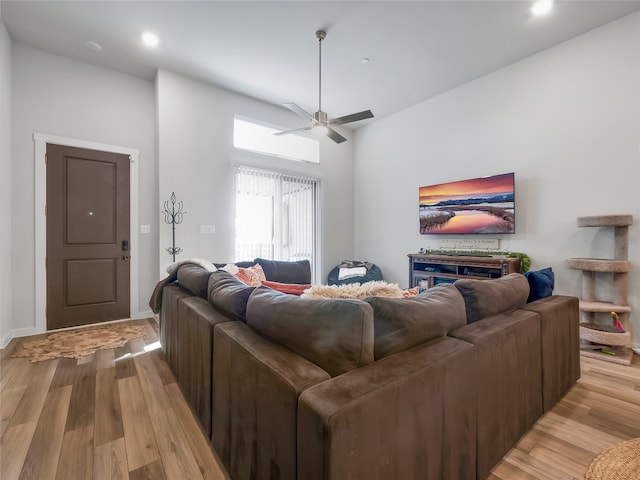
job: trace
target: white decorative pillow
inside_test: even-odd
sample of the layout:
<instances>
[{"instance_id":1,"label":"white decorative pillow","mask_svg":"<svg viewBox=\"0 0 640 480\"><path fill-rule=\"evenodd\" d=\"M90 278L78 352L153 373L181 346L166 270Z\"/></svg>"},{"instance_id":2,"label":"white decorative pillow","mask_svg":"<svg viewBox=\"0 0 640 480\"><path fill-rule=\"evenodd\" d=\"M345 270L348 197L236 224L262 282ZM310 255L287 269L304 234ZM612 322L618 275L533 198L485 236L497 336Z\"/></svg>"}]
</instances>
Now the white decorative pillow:
<instances>
[{"instance_id":1,"label":"white decorative pillow","mask_svg":"<svg viewBox=\"0 0 640 480\"><path fill-rule=\"evenodd\" d=\"M224 271L232 275L237 275L240 270L238 266L232 263L228 264L227 264L220 268L220 270Z\"/></svg>"},{"instance_id":2,"label":"white decorative pillow","mask_svg":"<svg viewBox=\"0 0 640 480\"><path fill-rule=\"evenodd\" d=\"M192 264L197 265L201 267L210 272L215 272L217 269L213 263L207 260L199 258L187 258L173 263L166 267L167 273L171 275L183 264Z\"/></svg>"}]
</instances>

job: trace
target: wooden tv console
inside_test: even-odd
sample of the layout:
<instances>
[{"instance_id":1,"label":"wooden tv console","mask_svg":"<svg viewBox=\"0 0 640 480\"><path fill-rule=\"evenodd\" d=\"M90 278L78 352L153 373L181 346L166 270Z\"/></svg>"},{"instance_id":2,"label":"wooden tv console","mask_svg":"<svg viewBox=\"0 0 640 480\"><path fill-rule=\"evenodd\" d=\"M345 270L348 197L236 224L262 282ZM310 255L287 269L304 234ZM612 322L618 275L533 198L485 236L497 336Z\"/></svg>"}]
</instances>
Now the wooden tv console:
<instances>
[{"instance_id":1,"label":"wooden tv console","mask_svg":"<svg viewBox=\"0 0 640 480\"><path fill-rule=\"evenodd\" d=\"M520 271L520 258L483 256L436 254L408 254L409 260L409 288L419 286L421 290L429 288L441 283L452 283L456 280L462 278L483 279L498 278L511 273Z\"/></svg>"}]
</instances>

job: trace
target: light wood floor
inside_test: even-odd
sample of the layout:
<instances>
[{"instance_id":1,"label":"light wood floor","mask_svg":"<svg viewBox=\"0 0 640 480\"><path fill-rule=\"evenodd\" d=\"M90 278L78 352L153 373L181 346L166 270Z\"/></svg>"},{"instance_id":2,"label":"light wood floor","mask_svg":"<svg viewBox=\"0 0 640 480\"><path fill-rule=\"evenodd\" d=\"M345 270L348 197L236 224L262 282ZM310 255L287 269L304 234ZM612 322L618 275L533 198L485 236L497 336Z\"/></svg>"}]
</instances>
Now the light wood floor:
<instances>
[{"instance_id":1,"label":"light wood floor","mask_svg":"<svg viewBox=\"0 0 640 480\"><path fill-rule=\"evenodd\" d=\"M145 337L130 341L126 347L101 351L80 360L60 359L31 364L27 359L10 358L11 353L21 342L32 338L17 339L1 352L0 399L0 476L1 480L162 479L228 479L185 401L158 347L157 326L153 320L141 320L147 331ZM635 356L632 365L628 367L582 358L582 378L563 400L547 413L492 472L488 480L549 480L582 479L591 460L606 447L640 435L640 357Z\"/></svg>"}]
</instances>

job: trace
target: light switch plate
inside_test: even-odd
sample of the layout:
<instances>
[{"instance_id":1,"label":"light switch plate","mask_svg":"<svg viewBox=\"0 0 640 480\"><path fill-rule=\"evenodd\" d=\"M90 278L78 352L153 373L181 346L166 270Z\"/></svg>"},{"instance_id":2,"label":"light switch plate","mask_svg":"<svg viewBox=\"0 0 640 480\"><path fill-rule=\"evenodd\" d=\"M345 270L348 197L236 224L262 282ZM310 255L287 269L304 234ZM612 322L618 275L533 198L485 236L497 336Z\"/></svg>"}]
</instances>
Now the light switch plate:
<instances>
[{"instance_id":1,"label":"light switch plate","mask_svg":"<svg viewBox=\"0 0 640 480\"><path fill-rule=\"evenodd\" d=\"M215 226L213 225L200 225L200 233L203 234L215 234Z\"/></svg>"},{"instance_id":2,"label":"light switch plate","mask_svg":"<svg viewBox=\"0 0 640 480\"><path fill-rule=\"evenodd\" d=\"M151 227L150 229L150 225L142 225L141 223L140 228L140 233L146 234L150 233Z\"/></svg>"}]
</instances>

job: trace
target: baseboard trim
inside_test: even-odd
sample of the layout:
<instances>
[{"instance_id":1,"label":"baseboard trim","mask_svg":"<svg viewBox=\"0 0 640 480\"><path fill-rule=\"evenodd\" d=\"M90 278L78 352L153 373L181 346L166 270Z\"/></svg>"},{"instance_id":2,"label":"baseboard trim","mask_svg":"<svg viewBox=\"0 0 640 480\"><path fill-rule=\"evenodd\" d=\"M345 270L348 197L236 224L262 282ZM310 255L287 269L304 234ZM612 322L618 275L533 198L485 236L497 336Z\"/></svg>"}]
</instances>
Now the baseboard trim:
<instances>
[{"instance_id":1,"label":"baseboard trim","mask_svg":"<svg viewBox=\"0 0 640 480\"><path fill-rule=\"evenodd\" d=\"M150 318L154 316L153 312L150 310L146 310L148 311L144 311L138 312L134 317L133 315L132 319L139 319Z\"/></svg>"},{"instance_id":2,"label":"baseboard trim","mask_svg":"<svg viewBox=\"0 0 640 480\"><path fill-rule=\"evenodd\" d=\"M22 337L46 333L45 331L41 331L36 327L29 327L27 328L15 329L10 331L2 340L1 348L4 349L9 343L12 339Z\"/></svg>"},{"instance_id":3,"label":"baseboard trim","mask_svg":"<svg viewBox=\"0 0 640 480\"><path fill-rule=\"evenodd\" d=\"M0 350L4 349L10 342L14 337L13 332L14 331L9 331L4 337L0 339Z\"/></svg>"}]
</instances>

